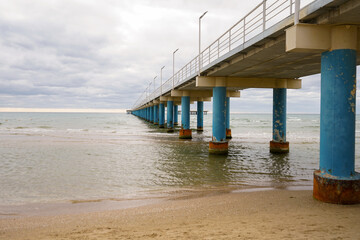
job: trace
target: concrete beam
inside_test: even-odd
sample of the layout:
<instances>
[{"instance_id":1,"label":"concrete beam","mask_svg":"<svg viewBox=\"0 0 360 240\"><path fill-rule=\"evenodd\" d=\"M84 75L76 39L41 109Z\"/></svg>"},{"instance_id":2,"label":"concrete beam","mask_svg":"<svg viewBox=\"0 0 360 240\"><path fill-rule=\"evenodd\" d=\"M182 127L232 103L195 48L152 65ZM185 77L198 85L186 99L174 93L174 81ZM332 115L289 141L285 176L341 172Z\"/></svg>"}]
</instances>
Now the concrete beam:
<instances>
[{"instance_id":1,"label":"concrete beam","mask_svg":"<svg viewBox=\"0 0 360 240\"><path fill-rule=\"evenodd\" d=\"M344 49L350 49L359 50L358 35L358 25L342 25L334 26L328 25L306 24L301 23L286 29L286 52L324 52L329 50Z\"/></svg>"},{"instance_id":2,"label":"concrete beam","mask_svg":"<svg viewBox=\"0 0 360 240\"><path fill-rule=\"evenodd\" d=\"M199 101L210 101L211 103L211 97L205 97L207 98L199 97L190 97L191 102L193 103Z\"/></svg>"},{"instance_id":3,"label":"concrete beam","mask_svg":"<svg viewBox=\"0 0 360 240\"><path fill-rule=\"evenodd\" d=\"M171 96L174 97L190 96L191 97L212 97L212 91L210 90L202 90L204 91L198 90L185 91L179 90L171 90Z\"/></svg>"},{"instance_id":4,"label":"concrete beam","mask_svg":"<svg viewBox=\"0 0 360 240\"><path fill-rule=\"evenodd\" d=\"M160 96L160 102L166 102L168 98L169 97L161 96Z\"/></svg>"},{"instance_id":5,"label":"concrete beam","mask_svg":"<svg viewBox=\"0 0 360 240\"><path fill-rule=\"evenodd\" d=\"M232 77L215 77L197 76L196 79L196 87L233 87L242 89L251 88L278 88L297 89L301 88L301 79L273 78L254 78Z\"/></svg>"},{"instance_id":6,"label":"concrete beam","mask_svg":"<svg viewBox=\"0 0 360 240\"><path fill-rule=\"evenodd\" d=\"M172 97L160 96L160 102L175 101L181 101L181 97Z\"/></svg>"},{"instance_id":7,"label":"concrete beam","mask_svg":"<svg viewBox=\"0 0 360 240\"><path fill-rule=\"evenodd\" d=\"M193 100L195 101L200 101L207 102L211 102L211 97L204 97L206 98L202 97L197 97L197 98Z\"/></svg>"},{"instance_id":8,"label":"concrete beam","mask_svg":"<svg viewBox=\"0 0 360 240\"><path fill-rule=\"evenodd\" d=\"M227 91L226 97L234 97L239 98L240 96L240 91Z\"/></svg>"}]
</instances>

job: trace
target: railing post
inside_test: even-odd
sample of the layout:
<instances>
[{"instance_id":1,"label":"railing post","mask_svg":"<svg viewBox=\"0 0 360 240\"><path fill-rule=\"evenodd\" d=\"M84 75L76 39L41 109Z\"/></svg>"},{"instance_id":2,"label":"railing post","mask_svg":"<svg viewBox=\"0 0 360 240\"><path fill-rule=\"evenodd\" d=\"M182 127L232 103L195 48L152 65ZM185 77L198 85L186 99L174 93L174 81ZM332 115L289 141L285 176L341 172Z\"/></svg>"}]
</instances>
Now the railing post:
<instances>
[{"instance_id":1,"label":"railing post","mask_svg":"<svg viewBox=\"0 0 360 240\"><path fill-rule=\"evenodd\" d=\"M229 30L229 53L231 49L231 30Z\"/></svg>"},{"instance_id":2,"label":"railing post","mask_svg":"<svg viewBox=\"0 0 360 240\"><path fill-rule=\"evenodd\" d=\"M245 17L244 19L243 22L244 20L243 25L243 45L245 42Z\"/></svg>"},{"instance_id":3,"label":"railing post","mask_svg":"<svg viewBox=\"0 0 360 240\"><path fill-rule=\"evenodd\" d=\"M200 54L199 57L196 61L195 69L199 72L200 72L200 62L199 64Z\"/></svg>"},{"instance_id":4,"label":"railing post","mask_svg":"<svg viewBox=\"0 0 360 240\"><path fill-rule=\"evenodd\" d=\"M219 50L220 52L219 45L219 40L218 38L217 44L218 52L217 50L218 54L218 59L219 57Z\"/></svg>"},{"instance_id":5,"label":"railing post","mask_svg":"<svg viewBox=\"0 0 360 240\"><path fill-rule=\"evenodd\" d=\"M266 23L266 0L264 0L263 3L263 31L265 31Z\"/></svg>"},{"instance_id":6,"label":"railing post","mask_svg":"<svg viewBox=\"0 0 360 240\"><path fill-rule=\"evenodd\" d=\"M293 13L292 8L292 1L294 0L289 0L290 8L290 15L294 14Z\"/></svg>"},{"instance_id":7,"label":"railing post","mask_svg":"<svg viewBox=\"0 0 360 240\"><path fill-rule=\"evenodd\" d=\"M210 65L210 60L211 56L210 53L211 55L210 48L209 46L209 63Z\"/></svg>"},{"instance_id":8,"label":"railing post","mask_svg":"<svg viewBox=\"0 0 360 240\"><path fill-rule=\"evenodd\" d=\"M295 0L295 12L294 21L294 25L298 24L299 22L299 16L300 4L300 0Z\"/></svg>"}]
</instances>

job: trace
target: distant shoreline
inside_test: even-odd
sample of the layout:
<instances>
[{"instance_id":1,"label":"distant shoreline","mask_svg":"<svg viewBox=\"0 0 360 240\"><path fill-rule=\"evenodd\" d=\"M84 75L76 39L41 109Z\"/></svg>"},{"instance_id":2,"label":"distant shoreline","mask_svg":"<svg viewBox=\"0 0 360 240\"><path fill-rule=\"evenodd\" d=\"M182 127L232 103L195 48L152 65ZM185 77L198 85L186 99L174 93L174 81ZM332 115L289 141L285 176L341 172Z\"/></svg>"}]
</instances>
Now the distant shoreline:
<instances>
[{"instance_id":1,"label":"distant shoreline","mask_svg":"<svg viewBox=\"0 0 360 240\"><path fill-rule=\"evenodd\" d=\"M24 113L28 112L29 113L126 113L126 109L68 109L64 108L60 109L46 108L0 108L0 112L5 113L5 112Z\"/></svg>"}]
</instances>

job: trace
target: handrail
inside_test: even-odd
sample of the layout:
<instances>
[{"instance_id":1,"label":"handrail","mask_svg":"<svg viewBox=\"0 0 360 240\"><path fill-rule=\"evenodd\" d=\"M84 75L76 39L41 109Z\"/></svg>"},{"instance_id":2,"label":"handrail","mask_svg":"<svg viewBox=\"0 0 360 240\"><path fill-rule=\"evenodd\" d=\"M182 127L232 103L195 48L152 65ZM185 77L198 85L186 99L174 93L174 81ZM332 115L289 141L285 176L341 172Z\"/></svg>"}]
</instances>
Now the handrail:
<instances>
[{"instance_id":1,"label":"handrail","mask_svg":"<svg viewBox=\"0 0 360 240\"><path fill-rule=\"evenodd\" d=\"M195 57L166 81L159 88L154 90L149 96L144 96L145 91L134 104L133 109L136 109L146 104L160 96L161 92L166 93L172 89L172 81L174 78L174 88L175 88L188 79L196 76L199 70L203 69L205 63L210 64L235 48L240 46L260 33L274 25L287 17L294 15L293 6L295 6L295 0L264 0L238 21L200 53L202 66L199 66L199 54ZM269 22L278 16L280 18L276 23ZM160 89L162 86L162 92Z\"/></svg>"}]
</instances>

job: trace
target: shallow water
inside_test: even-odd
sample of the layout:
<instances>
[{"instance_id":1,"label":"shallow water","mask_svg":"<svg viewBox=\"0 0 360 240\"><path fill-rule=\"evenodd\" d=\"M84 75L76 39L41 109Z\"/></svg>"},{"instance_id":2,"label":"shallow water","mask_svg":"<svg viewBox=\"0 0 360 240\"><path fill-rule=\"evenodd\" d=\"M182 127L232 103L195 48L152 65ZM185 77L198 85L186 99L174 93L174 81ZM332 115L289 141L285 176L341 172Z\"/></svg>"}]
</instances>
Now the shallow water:
<instances>
[{"instance_id":1,"label":"shallow water","mask_svg":"<svg viewBox=\"0 0 360 240\"><path fill-rule=\"evenodd\" d=\"M193 140L178 140L178 132L171 134L134 116L125 114L43 113L0 113L0 205L5 205L99 199L138 199L170 195L177 192L219 189L236 189L253 186L283 188L291 186L308 186L312 184L312 172L318 168L319 156L319 115L288 115L287 126L288 133L287 139L290 143L290 154L274 155L269 153L269 142L271 138L272 118L271 114L231 114L231 125L233 138L230 142L228 156L214 156L208 154L208 143L211 138L211 114L204 116L204 133L193 132ZM191 116L191 126L196 126L196 116ZM356 148L360 145L358 133L356 134ZM355 169L360 170L358 161ZM360 157L356 150L356 160Z\"/></svg>"}]
</instances>

